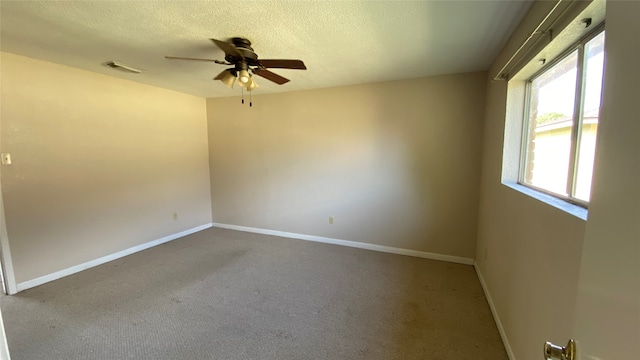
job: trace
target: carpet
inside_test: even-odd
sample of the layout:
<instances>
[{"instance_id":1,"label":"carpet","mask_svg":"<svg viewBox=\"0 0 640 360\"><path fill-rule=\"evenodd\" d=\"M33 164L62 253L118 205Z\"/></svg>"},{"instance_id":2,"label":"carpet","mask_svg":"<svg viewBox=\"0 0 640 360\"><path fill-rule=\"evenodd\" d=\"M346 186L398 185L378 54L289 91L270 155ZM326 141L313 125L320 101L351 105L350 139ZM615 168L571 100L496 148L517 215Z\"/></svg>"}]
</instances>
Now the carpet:
<instances>
[{"instance_id":1,"label":"carpet","mask_svg":"<svg viewBox=\"0 0 640 360\"><path fill-rule=\"evenodd\" d=\"M75 359L354 359L508 359L473 266L216 228L211 228L43 285L0 299L12 360Z\"/></svg>"}]
</instances>

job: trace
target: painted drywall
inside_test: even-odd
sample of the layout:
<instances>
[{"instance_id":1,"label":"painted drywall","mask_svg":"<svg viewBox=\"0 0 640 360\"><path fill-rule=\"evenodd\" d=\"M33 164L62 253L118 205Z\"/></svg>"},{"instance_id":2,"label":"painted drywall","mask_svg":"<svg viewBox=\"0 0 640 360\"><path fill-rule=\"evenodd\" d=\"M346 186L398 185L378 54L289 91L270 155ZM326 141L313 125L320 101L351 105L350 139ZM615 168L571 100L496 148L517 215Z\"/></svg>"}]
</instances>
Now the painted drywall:
<instances>
[{"instance_id":1,"label":"painted drywall","mask_svg":"<svg viewBox=\"0 0 640 360\"><path fill-rule=\"evenodd\" d=\"M497 316L506 336L506 345L513 358L521 360L539 358L544 341L566 344L572 333L578 276L585 226L584 220L502 184L502 170L507 92L507 82L492 80L506 61L540 22L556 2L536 1L492 66L487 81L486 119L485 117L477 251L476 260L478 270L482 273Z\"/></svg>"},{"instance_id":2,"label":"painted drywall","mask_svg":"<svg viewBox=\"0 0 640 360\"><path fill-rule=\"evenodd\" d=\"M206 108L204 99L150 86L7 53L1 53L1 151L11 153L13 164L2 167L2 189L7 229L15 276L18 283L30 280L188 229L211 222L207 137Z\"/></svg>"},{"instance_id":3,"label":"painted drywall","mask_svg":"<svg viewBox=\"0 0 640 360\"><path fill-rule=\"evenodd\" d=\"M607 5L605 78L594 182L583 247L574 337L578 342L583 359L635 359L640 353L640 159L640 116L638 110L640 99L640 42L637 37L640 32L640 24L636 18L640 13L640 2L618 1L609 0Z\"/></svg>"},{"instance_id":4,"label":"painted drywall","mask_svg":"<svg viewBox=\"0 0 640 360\"><path fill-rule=\"evenodd\" d=\"M213 222L324 237L468 258L475 257L475 247L482 129L486 73L464 74L316 90L253 96L253 107L242 105L239 97L207 99Z\"/></svg>"}]
</instances>

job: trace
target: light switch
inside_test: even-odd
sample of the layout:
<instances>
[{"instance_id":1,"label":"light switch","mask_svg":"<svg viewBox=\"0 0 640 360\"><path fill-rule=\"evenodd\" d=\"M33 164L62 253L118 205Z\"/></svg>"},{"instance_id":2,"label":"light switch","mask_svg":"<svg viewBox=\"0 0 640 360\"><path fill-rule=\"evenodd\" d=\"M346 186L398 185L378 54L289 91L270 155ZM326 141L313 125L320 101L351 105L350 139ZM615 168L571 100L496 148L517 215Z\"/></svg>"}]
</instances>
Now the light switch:
<instances>
[{"instance_id":1,"label":"light switch","mask_svg":"<svg viewBox=\"0 0 640 360\"><path fill-rule=\"evenodd\" d=\"M2 161L1 159L3 165L11 165L12 161L11 160L11 154L9 153L2 153L1 156Z\"/></svg>"}]
</instances>

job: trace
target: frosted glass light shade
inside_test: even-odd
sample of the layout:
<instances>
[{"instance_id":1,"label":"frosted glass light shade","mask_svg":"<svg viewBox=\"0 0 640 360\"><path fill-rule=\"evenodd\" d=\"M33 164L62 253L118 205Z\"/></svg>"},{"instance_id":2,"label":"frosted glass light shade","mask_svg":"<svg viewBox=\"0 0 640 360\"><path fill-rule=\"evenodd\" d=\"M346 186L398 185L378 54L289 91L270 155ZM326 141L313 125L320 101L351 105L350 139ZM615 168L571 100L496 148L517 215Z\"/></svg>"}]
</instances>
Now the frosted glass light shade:
<instances>
[{"instance_id":1,"label":"frosted glass light shade","mask_svg":"<svg viewBox=\"0 0 640 360\"><path fill-rule=\"evenodd\" d=\"M227 72L227 75L222 79L221 80L224 84L231 88L233 88L236 78L231 72Z\"/></svg>"},{"instance_id":2,"label":"frosted glass light shade","mask_svg":"<svg viewBox=\"0 0 640 360\"><path fill-rule=\"evenodd\" d=\"M258 85L252 77L249 79L249 83L247 85L247 91L252 91L260 86L258 86Z\"/></svg>"}]
</instances>

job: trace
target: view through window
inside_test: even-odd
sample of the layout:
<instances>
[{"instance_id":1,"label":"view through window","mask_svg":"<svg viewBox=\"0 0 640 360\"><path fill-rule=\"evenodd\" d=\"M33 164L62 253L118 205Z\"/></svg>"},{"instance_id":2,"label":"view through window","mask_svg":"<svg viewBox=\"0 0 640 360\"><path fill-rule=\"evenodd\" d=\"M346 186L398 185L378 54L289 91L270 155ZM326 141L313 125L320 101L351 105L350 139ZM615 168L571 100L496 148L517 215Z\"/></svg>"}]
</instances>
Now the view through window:
<instances>
[{"instance_id":1,"label":"view through window","mask_svg":"<svg viewBox=\"0 0 640 360\"><path fill-rule=\"evenodd\" d=\"M572 51L528 82L528 112L526 119L521 168L520 182L524 184L585 205L589 202L602 88L604 63L604 46L605 34L604 31L583 41Z\"/></svg>"}]
</instances>

